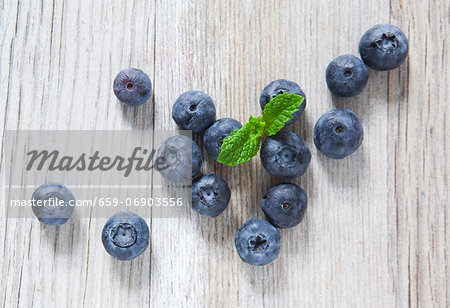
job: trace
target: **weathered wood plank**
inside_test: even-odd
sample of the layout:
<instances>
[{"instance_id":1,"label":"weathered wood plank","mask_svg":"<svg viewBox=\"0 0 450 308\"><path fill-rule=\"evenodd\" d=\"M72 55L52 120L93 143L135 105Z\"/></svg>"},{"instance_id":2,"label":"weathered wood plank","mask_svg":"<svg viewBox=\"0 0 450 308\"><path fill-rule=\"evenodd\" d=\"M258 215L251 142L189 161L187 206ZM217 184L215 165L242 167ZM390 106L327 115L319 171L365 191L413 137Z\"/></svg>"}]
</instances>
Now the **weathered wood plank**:
<instances>
[{"instance_id":1,"label":"weathered wood plank","mask_svg":"<svg viewBox=\"0 0 450 308\"><path fill-rule=\"evenodd\" d=\"M151 116L153 103L136 110L126 109L118 103L112 91L112 82L118 71L129 66L139 67L153 76L154 26L155 4L145 1L135 1L131 3L111 3L100 1L89 1L19 2L5 1L2 14L1 85L1 116L3 127L9 129L141 129ZM2 263L1 267L2 279L0 287L3 307L60 306L83 307L129 305L135 307L145 307L149 305L150 253L133 262L123 263L114 260L103 249L100 234L106 219L76 218L66 225L56 228L43 227L36 219L21 220L2 217L0 231Z\"/></svg>"},{"instance_id":2,"label":"weathered wood plank","mask_svg":"<svg viewBox=\"0 0 450 308\"><path fill-rule=\"evenodd\" d=\"M445 1L391 1L391 22L398 25L408 33L410 45L408 65L389 73L389 122L388 139L389 145L391 193L396 200L389 205L397 209L396 219L398 223L397 228L398 277L398 306L448 307L449 273L447 269L448 247L446 241L449 235L447 228L448 214L446 207L448 203L449 165L447 161L449 156L448 99L449 70L448 55L449 14L450 4Z\"/></svg>"},{"instance_id":3,"label":"weathered wood plank","mask_svg":"<svg viewBox=\"0 0 450 308\"><path fill-rule=\"evenodd\" d=\"M446 210L449 182L449 147L448 110L450 6L446 1L302 1L145 1L123 2L97 1L6 1L1 2L0 25L2 40L0 51L0 116L2 135L5 129L176 129L170 115L173 102L182 92L193 89L205 91L215 99L218 117L232 117L244 122L251 115L259 115L258 93L271 79L286 78L298 82L307 94L306 111L298 123L288 128L303 137L311 147L312 161L307 173L295 182L306 190L309 200L306 219L299 227L282 231L282 250L278 259L266 267L251 267L241 262L234 248L234 234L241 224L253 217L264 217L259 205L265 191L283 180L270 177L262 167L258 158L243 166L227 169L205 156L204 173L220 173L232 187L232 200L228 209L216 219L206 219L188 210L186 219L150 218L151 238L150 249L139 258L127 263L116 262L104 251L99 234L106 219L76 219L57 229L43 227L34 219L0 219L0 248L1 264L0 299L3 307L66 306L198 307L202 306L333 307L447 307L449 302L447 226L450 213ZM371 71L368 86L356 99L333 98L325 86L324 71L330 60L344 53L357 54L358 39L371 25L388 22L400 26L409 37L410 51L406 64L390 73ZM312 142L314 122L327 110L340 107L353 109L362 119L365 135L363 145L355 154L341 161L332 161L319 154ZM151 102L136 109L122 107L115 98L110 86L117 72L128 66L138 67L150 74L154 87L154 96ZM0 184L6 184L1 169Z\"/></svg>"},{"instance_id":4,"label":"weathered wood plank","mask_svg":"<svg viewBox=\"0 0 450 308\"><path fill-rule=\"evenodd\" d=\"M329 305L363 306L371 298L376 298L379 305L392 306L396 303L393 283L397 273L389 268L389 260L396 255L388 249L387 242L390 228L395 230L395 221L388 221L387 144L387 73L373 73L367 90L360 97L350 100L333 99L327 90L324 80L324 69L330 60L343 53L357 53L358 39L368 27L378 22L389 22L389 11L376 9L384 4L378 2L356 3L330 7L326 2L302 3L292 2L250 2L234 1L212 4L199 1L183 4L165 1L158 4L156 43L156 80L174 81L155 87L155 126L166 127L172 104L178 95L189 89L205 90L216 99L219 117L231 116L245 122L249 115L260 114L258 99L260 90L270 81L277 78L287 78L297 81L305 90L308 97L307 110L300 123L291 128L305 138L311 146L313 158L309 171L297 182L307 190L310 201L306 222L294 229L282 231L283 249L278 261L264 268L254 268L241 263L233 247L234 233L249 218L263 216L259 206L263 193L279 180L273 179L262 169L258 158L246 166L225 169L208 160L208 166L226 177L234 189L231 208L214 222L192 215L189 221L153 221L153 268L158 264L158 276L152 268L152 303L178 305L192 304L285 306L291 304L324 306ZM362 149L349 159L336 163L319 155L312 144L312 128L319 115L334 106L345 106L356 111L362 118L366 135ZM180 252L175 261L167 258L167 251ZM182 232L182 242L175 235ZM154 296L165 291L167 296Z\"/></svg>"}]
</instances>

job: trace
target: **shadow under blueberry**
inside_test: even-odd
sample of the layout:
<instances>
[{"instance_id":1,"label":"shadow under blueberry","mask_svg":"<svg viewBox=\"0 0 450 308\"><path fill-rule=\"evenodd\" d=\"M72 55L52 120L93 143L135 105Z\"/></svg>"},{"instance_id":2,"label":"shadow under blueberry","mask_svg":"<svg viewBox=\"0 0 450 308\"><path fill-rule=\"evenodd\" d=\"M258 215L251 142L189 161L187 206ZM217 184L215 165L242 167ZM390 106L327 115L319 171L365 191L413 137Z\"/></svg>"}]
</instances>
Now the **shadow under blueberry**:
<instances>
[{"instance_id":1,"label":"shadow under blueberry","mask_svg":"<svg viewBox=\"0 0 450 308\"><path fill-rule=\"evenodd\" d=\"M232 242L234 248L234 236L239 227L239 222L238 218L242 215L237 211L240 202L236 202L236 189L239 189L239 184L235 184L238 180L229 174L235 167L228 167L218 163L217 164L224 167L214 168L213 169L209 168L208 172L202 174L216 174L222 177L229 185L231 192L231 197L228 205L226 209L216 217L209 217L203 216L197 213L192 209L189 203L189 218L197 227L200 236L213 247L218 246L224 249Z\"/></svg>"},{"instance_id":2,"label":"shadow under blueberry","mask_svg":"<svg viewBox=\"0 0 450 308\"><path fill-rule=\"evenodd\" d=\"M369 133L367 129L375 129L369 126L369 122L374 120L374 114L379 117L380 112L387 115L388 101L388 72L382 72L373 70L369 68L369 77L368 82L363 92L356 96L348 98L335 96L329 93L333 104L333 108L344 108L352 111L360 118L364 131L364 136L361 146L353 153L343 159L331 159L322 154L316 148L316 157L320 165L329 174L329 178L333 184L338 186L355 187L359 184L355 179L365 178L369 176L369 171L367 167L367 157L366 149L367 139L373 135L373 131ZM386 123L379 123L379 125L386 125Z\"/></svg>"},{"instance_id":3,"label":"shadow under blueberry","mask_svg":"<svg viewBox=\"0 0 450 308\"><path fill-rule=\"evenodd\" d=\"M130 293L129 296L141 296L143 286L148 286L151 275L152 262L151 258L152 250L152 234L150 233L149 243L146 249L137 257L131 260L122 261L115 258L106 251L103 245L101 237L95 238L96 242L96 249L102 249L103 256L101 258L108 262L103 262L111 273L112 278L115 283L112 287L118 287L116 291L121 294L125 292ZM100 228L95 234L101 234L106 221L104 221L95 223L95 228ZM151 231L151 225L147 218L145 220Z\"/></svg>"},{"instance_id":4,"label":"shadow under blueberry","mask_svg":"<svg viewBox=\"0 0 450 308\"><path fill-rule=\"evenodd\" d=\"M352 97L340 97L335 95L330 92L329 93L332 102L333 108L340 109L344 108L352 111L360 117L362 117L369 112L376 106L370 106L373 104L379 105L380 104L387 104L388 92L387 93L388 85L388 73L373 70L369 68L369 78L366 86L360 94ZM327 111L326 109L323 113Z\"/></svg>"},{"instance_id":5,"label":"shadow under blueberry","mask_svg":"<svg viewBox=\"0 0 450 308\"><path fill-rule=\"evenodd\" d=\"M228 209L215 218L206 217L196 213L192 210L191 214L192 218L191 220L193 224L197 226L197 230L200 236L208 246L212 247L213 250L215 246L219 250L228 249L225 247L229 245L230 241L234 241L234 234L233 227L234 225L231 221L231 216L229 212L227 213Z\"/></svg>"},{"instance_id":6,"label":"shadow under blueberry","mask_svg":"<svg viewBox=\"0 0 450 308\"><path fill-rule=\"evenodd\" d=\"M249 179L253 177L260 179L259 170L255 167L258 162L254 161L238 166L231 167L223 165L208 157L209 163L212 163L212 168L208 168L208 173L217 174L221 176L230 186L231 194L231 198L227 208L215 218L204 217L190 209L193 223L195 223L198 227L199 234L202 238L213 246L218 246L224 249L229 249L228 247L232 246L232 252L235 253L234 240L236 233L242 224L252 218L257 218L263 216L262 212L260 209L260 203L262 196L256 196L251 191L255 189L261 191L259 186L256 188ZM256 172L256 176L249 176Z\"/></svg>"},{"instance_id":7,"label":"shadow under blueberry","mask_svg":"<svg viewBox=\"0 0 450 308\"><path fill-rule=\"evenodd\" d=\"M261 286L265 291L265 297L273 293L270 291L278 292L279 288L282 288L283 280L279 277L290 277L289 268L285 265L291 257L295 257L291 253L287 253L286 244L288 241L284 235L285 232L279 230L281 237L281 246L279 254L277 258L269 264L261 266L250 265L241 260L237 257L239 262L238 269L239 276L243 275L245 280L247 281L247 286L252 288L255 291L261 291Z\"/></svg>"},{"instance_id":8,"label":"shadow under blueberry","mask_svg":"<svg viewBox=\"0 0 450 308\"><path fill-rule=\"evenodd\" d=\"M309 220L312 219L309 213L313 213L310 207L314 205L314 199L308 188L314 186L313 181L312 172L310 171L311 165L310 165L304 174L298 178L292 179L286 179L273 176L271 178L271 186L267 188L264 194L273 186L283 183L292 183L297 185L305 191L308 199L307 207L305 215L302 221L296 226L289 228L278 228L281 236L281 241L282 241L280 253L278 257L274 262L274 263L278 262L282 264L293 262L300 255L304 255L310 253L305 248L309 247L310 238L309 229L310 231ZM273 279L276 279L276 274L284 270L281 264L280 267L275 267ZM267 220L264 214L263 219ZM285 275L289 275L289 273L285 273Z\"/></svg>"},{"instance_id":9,"label":"shadow under blueberry","mask_svg":"<svg viewBox=\"0 0 450 308\"><path fill-rule=\"evenodd\" d=\"M148 285L151 278L151 271L150 273L151 266L146 266L151 264L150 258L151 254L150 248L150 242L149 245L143 253L135 259L127 261L122 261L115 259L105 251L106 257L111 258L111 266L109 266L111 272L114 280L121 289L115 291L122 293L126 291L131 293L130 296L142 296L142 287Z\"/></svg>"},{"instance_id":10,"label":"shadow under blueberry","mask_svg":"<svg viewBox=\"0 0 450 308\"><path fill-rule=\"evenodd\" d=\"M204 170L222 176L229 185L232 191L232 197L226 210L215 218L204 217L192 211L192 223L196 225L199 234L209 247L221 247L218 249L232 249L225 254L236 260L238 270L244 268L251 285L258 286L260 282L254 284L253 282L262 281L257 277L271 275L275 281L278 274L286 269L282 266L284 258L294 258L302 252L301 247L307 246L309 234L305 230L306 218L297 226L290 229L280 230L281 236L285 237L295 232L296 242L293 246L296 251L292 251L283 257L286 252L283 248L283 240L279 256L275 261L265 266L251 266L241 260L235 248L234 241L235 236L240 226L250 219L257 218L267 220L261 208L261 201L267 191L276 184L285 182L295 183L306 191L309 183L297 184L305 180L279 178L272 176L263 168L258 154L250 162L239 166L229 167L219 163L209 157L205 150L203 150L204 160ZM308 139L312 140L312 133L311 124L305 112L295 124L287 126L284 130L294 131L306 140L311 149L311 144ZM202 141L202 135L200 139L193 139L201 145ZM308 177L308 169L302 177Z\"/></svg>"},{"instance_id":11,"label":"shadow under blueberry","mask_svg":"<svg viewBox=\"0 0 450 308\"><path fill-rule=\"evenodd\" d=\"M361 146L352 154L342 159L332 159L325 156L317 150L316 153L316 158L321 169L323 169L318 172L323 174L323 171L328 174L327 179L331 181L332 184L338 187L343 187L351 189L357 189L359 184L357 179L367 178L369 174L366 161L366 154L364 150L364 138L361 145Z\"/></svg>"},{"instance_id":12,"label":"shadow under blueberry","mask_svg":"<svg viewBox=\"0 0 450 308\"><path fill-rule=\"evenodd\" d=\"M147 102L139 106L135 107L127 106L116 99L116 102L120 104L125 119L131 124L133 128L140 129L144 130L153 128L153 118L155 102L154 101L154 96L152 95Z\"/></svg>"},{"instance_id":13,"label":"shadow under blueberry","mask_svg":"<svg viewBox=\"0 0 450 308\"><path fill-rule=\"evenodd\" d=\"M312 140L314 124L310 118L307 111L308 107L307 105L305 109L305 110L300 117L295 123L288 125L287 125L281 130L291 131L295 133L305 140L305 141L308 145L310 148L310 140Z\"/></svg>"},{"instance_id":14,"label":"shadow under blueberry","mask_svg":"<svg viewBox=\"0 0 450 308\"><path fill-rule=\"evenodd\" d=\"M304 248L309 246L309 241L308 210L307 210L304 219L297 225L291 228L284 228L286 229L277 228L280 233L281 239L281 247L278 257L272 262L263 266L255 266L247 264L238 258L239 264L238 269L244 273L249 285L257 290L260 290L260 280L265 285L264 289L269 293L276 292L277 287L274 288L273 281L279 281L278 277L287 277L290 275L289 270L284 264L291 262L300 255L308 254L308 250ZM272 176L261 167L262 172L266 174L261 176L263 178L268 177L261 189L257 198L257 204L258 218L268 221L261 208L261 202L267 192L274 186L281 183L292 183L296 184L302 188L308 193L308 187L311 176L307 174L308 170L301 177L294 179L288 179ZM312 202L308 198L308 208L310 207Z\"/></svg>"},{"instance_id":15,"label":"shadow under blueberry","mask_svg":"<svg viewBox=\"0 0 450 308\"><path fill-rule=\"evenodd\" d=\"M37 221L35 226L40 227L42 237L44 237L48 240L53 242L53 248L55 255L62 255L68 257L72 256L77 249L77 244L79 241L77 234L80 234L80 227L79 220L72 217L64 224L58 226L54 226L46 225Z\"/></svg>"}]
</instances>

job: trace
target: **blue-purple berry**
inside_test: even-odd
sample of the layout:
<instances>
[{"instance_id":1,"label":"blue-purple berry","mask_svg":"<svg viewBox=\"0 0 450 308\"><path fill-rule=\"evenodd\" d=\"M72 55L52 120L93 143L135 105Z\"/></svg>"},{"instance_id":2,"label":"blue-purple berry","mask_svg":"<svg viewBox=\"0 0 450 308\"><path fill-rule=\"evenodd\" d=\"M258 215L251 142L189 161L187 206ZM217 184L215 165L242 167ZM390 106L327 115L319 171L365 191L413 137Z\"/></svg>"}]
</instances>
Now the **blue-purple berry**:
<instances>
[{"instance_id":1,"label":"blue-purple berry","mask_svg":"<svg viewBox=\"0 0 450 308\"><path fill-rule=\"evenodd\" d=\"M165 140L158 149L156 159L156 168L167 181L174 183L178 183L189 182L199 171L203 162L203 158L200 150L196 143L189 137L181 135L176 135Z\"/></svg>"},{"instance_id":2,"label":"blue-purple berry","mask_svg":"<svg viewBox=\"0 0 450 308\"><path fill-rule=\"evenodd\" d=\"M242 225L235 235L235 247L241 259L248 264L260 266L268 264L275 260L279 254L281 243L280 233L273 225L266 221L259 219L251 219Z\"/></svg>"},{"instance_id":3,"label":"blue-purple berry","mask_svg":"<svg viewBox=\"0 0 450 308\"><path fill-rule=\"evenodd\" d=\"M230 200L231 194L230 188L224 179L218 175L214 174L205 174L194 180L192 184L192 209L196 212L204 216L211 217L215 217L222 213L227 207Z\"/></svg>"},{"instance_id":4,"label":"blue-purple berry","mask_svg":"<svg viewBox=\"0 0 450 308\"><path fill-rule=\"evenodd\" d=\"M114 81L113 88L115 94L118 99L125 105L135 107L143 104L151 97L152 91L152 86L151 81L149 77L146 73L139 69L135 68L128 68L121 71L116 77Z\"/></svg>"},{"instance_id":5,"label":"blue-purple berry","mask_svg":"<svg viewBox=\"0 0 450 308\"><path fill-rule=\"evenodd\" d=\"M359 44L359 51L362 59L366 65L375 70L381 71L394 69L401 65L407 57L408 51L408 40L404 33L398 28L389 24L379 24L369 29L361 38Z\"/></svg>"},{"instance_id":6,"label":"blue-purple berry","mask_svg":"<svg viewBox=\"0 0 450 308\"><path fill-rule=\"evenodd\" d=\"M184 130L192 130L193 133L200 133L204 131L215 121L216 113L215 105L211 97L205 93L198 91L189 91L180 95L175 102L172 109L172 118L179 127Z\"/></svg>"},{"instance_id":7,"label":"blue-purple berry","mask_svg":"<svg viewBox=\"0 0 450 308\"><path fill-rule=\"evenodd\" d=\"M299 136L292 132L288 131L280 131L276 134L267 138L261 147L260 156L263 167L272 175L284 178L296 178L304 174L310 163L311 155L309 148L305 141Z\"/></svg>"},{"instance_id":8,"label":"blue-purple berry","mask_svg":"<svg viewBox=\"0 0 450 308\"><path fill-rule=\"evenodd\" d=\"M361 144L363 139L363 129L360 121L357 115L348 109L333 109L323 114L316 123L314 129L314 142L318 150L327 157L334 159L341 159L346 157L356 151Z\"/></svg>"},{"instance_id":9,"label":"blue-purple berry","mask_svg":"<svg viewBox=\"0 0 450 308\"><path fill-rule=\"evenodd\" d=\"M275 97L278 95L286 93L289 94L295 93L297 95L304 97L304 101L300 106L298 111L294 112L291 119L285 123L287 125L292 124L298 120L304 111L306 106L306 97L303 91L298 84L292 81L283 79L279 79L271 82L263 89L260 95L260 105L263 111L268 103Z\"/></svg>"},{"instance_id":10,"label":"blue-purple berry","mask_svg":"<svg viewBox=\"0 0 450 308\"><path fill-rule=\"evenodd\" d=\"M307 204L307 196L303 189L292 183L283 183L273 186L263 197L261 206L263 211L270 222L277 227L282 228L289 228L297 225L302 221L306 212Z\"/></svg>"},{"instance_id":11,"label":"blue-purple berry","mask_svg":"<svg viewBox=\"0 0 450 308\"><path fill-rule=\"evenodd\" d=\"M220 153L223 140L227 138L233 131L241 128L243 125L236 120L229 118L221 118L212 124L206 131L204 137L204 146L209 156L216 160Z\"/></svg>"},{"instance_id":12,"label":"blue-purple berry","mask_svg":"<svg viewBox=\"0 0 450 308\"><path fill-rule=\"evenodd\" d=\"M75 206L75 199L71 191L65 186L61 184L51 183L43 184L35 190L32 196L32 208L33 212L40 222L47 225L58 226L67 222L74 212Z\"/></svg>"},{"instance_id":13,"label":"blue-purple berry","mask_svg":"<svg viewBox=\"0 0 450 308\"><path fill-rule=\"evenodd\" d=\"M337 57L328 64L326 71L326 82L329 89L335 95L343 97L351 97L360 94L365 87L367 83L369 75L368 70L363 61L352 55L348 54Z\"/></svg>"},{"instance_id":14,"label":"blue-purple berry","mask_svg":"<svg viewBox=\"0 0 450 308\"><path fill-rule=\"evenodd\" d=\"M102 242L106 251L115 258L122 261L134 259L143 253L149 245L149 229L147 224L143 218L136 214L129 212L119 212L107 220L102 232Z\"/></svg>"}]
</instances>

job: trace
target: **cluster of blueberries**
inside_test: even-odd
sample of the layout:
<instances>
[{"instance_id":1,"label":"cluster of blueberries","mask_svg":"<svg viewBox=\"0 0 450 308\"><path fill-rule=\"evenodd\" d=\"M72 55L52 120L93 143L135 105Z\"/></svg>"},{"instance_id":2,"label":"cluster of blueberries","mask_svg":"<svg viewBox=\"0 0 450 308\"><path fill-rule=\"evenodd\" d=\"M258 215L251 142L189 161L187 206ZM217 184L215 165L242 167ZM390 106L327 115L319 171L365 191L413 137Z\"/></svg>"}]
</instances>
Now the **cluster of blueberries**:
<instances>
[{"instance_id":1,"label":"cluster of blueberries","mask_svg":"<svg viewBox=\"0 0 450 308\"><path fill-rule=\"evenodd\" d=\"M380 24L369 29L361 38L359 44L359 51L361 59L353 55L348 54L340 56L333 60L328 66L326 70L326 80L328 88L333 94L343 97L351 97L357 95L362 92L368 81L369 73L366 66L378 71L384 71L397 68L406 59L408 51L408 41L404 33L398 28L389 24Z\"/></svg>"},{"instance_id":2,"label":"cluster of blueberries","mask_svg":"<svg viewBox=\"0 0 450 308\"><path fill-rule=\"evenodd\" d=\"M277 228L291 228L300 223L304 217L307 206L307 196L303 189L292 183L282 183L271 188L263 197L261 207L268 220L252 219L244 223L236 233L235 244L238 253L242 260L252 265L265 265L275 260L279 253L281 244L280 234ZM402 31L391 25L376 25L367 31L360 40L359 49L363 61L352 55L343 55L333 60L326 69L326 80L328 87L333 94L345 97L355 96L361 92L367 83L368 71L366 65L376 70L389 70L397 67L405 60L408 50L408 42ZM186 136L178 135L165 140L158 150L158 168L164 178L171 182L180 183L194 179L192 183L192 209L203 216L216 217L226 209L231 197L230 187L223 178L215 174L206 174L196 177L200 170L203 159L200 149L192 139ZM200 91L188 91L179 96L173 105L172 118L181 129L191 131L195 134L204 133L203 144L209 156L217 161L223 141L234 131L241 128L242 124L232 118L222 118L216 121L216 111L214 103L210 96ZM336 109L324 113L314 126L314 143L318 150L327 157L334 159L341 159L350 155L361 145L363 137L363 128L357 115L348 109ZM292 131L281 131L265 139L261 148L260 156L263 167L272 175L288 179L296 178L304 174L311 161L311 153L305 141ZM102 239L105 248L111 255L120 260L130 260L140 255L148 247L149 237L149 230L145 220L135 214L122 212L111 217L103 228ZM129 68L120 72L114 80L114 93L121 102L129 106L138 106L144 103L150 98L152 91L151 79L142 70ZM296 122L304 112L307 97L297 83L288 80L280 79L271 82L261 91L260 104L262 110L276 95L293 93L306 98L286 125ZM33 207L33 211L42 223L57 225L67 222L73 210L63 207L57 212L50 212L46 207ZM33 198L42 200L54 196L65 201L72 200L73 196L65 186L57 184L45 184L35 191Z\"/></svg>"},{"instance_id":3,"label":"cluster of blueberries","mask_svg":"<svg viewBox=\"0 0 450 308\"><path fill-rule=\"evenodd\" d=\"M241 258L246 262L253 265L263 265L272 262L278 255L280 248L280 234L276 227L283 228L292 227L300 223L304 216L307 204L306 193L297 185L289 183L284 183L271 188L262 201L262 208L270 223L260 219L253 219L245 223L236 234L235 241L236 248ZM242 124L232 118L221 118L216 121L216 111L214 103L210 96L202 92L196 91L189 91L179 96L172 107L172 118L179 127L184 130L190 130L194 133L204 133L203 142L206 151L211 158L217 160L223 141L234 131L241 128ZM264 167L271 174L286 178L294 178L303 174L309 165L311 154L305 141L293 132L283 131L275 135L267 138L261 149L261 159ZM226 209L230 200L231 192L229 186L223 178L215 174L206 174L192 180L192 209L202 215L209 217L216 217ZM196 175L200 169L202 158L199 148L190 138L183 136L175 136L164 142L161 148L165 149L169 148L188 152L192 146L192 176ZM265 87L260 96L260 102L262 110L268 102L276 96L283 93L294 93L306 97L304 93L296 83L286 80L275 80ZM299 119L305 108L304 102L288 123L293 123ZM177 174L181 174L185 166L175 164L167 167L178 170ZM165 178L173 182L180 178L173 176L167 176L163 174ZM158 152L158 157L167 157L168 153ZM182 145L181 139L186 140L186 145Z\"/></svg>"},{"instance_id":4,"label":"cluster of blueberries","mask_svg":"<svg viewBox=\"0 0 450 308\"><path fill-rule=\"evenodd\" d=\"M129 212L119 212L111 217L106 223L102 232L102 241L105 248L108 253L117 259L122 260L130 260L135 258L145 251L149 242L149 229L147 224L143 218L136 214ZM67 222L73 214L75 207L75 198L71 191L64 185L56 183L47 183L38 187L34 192L32 196L33 203L32 208L33 213L41 223L52 226L58 226Z\"/></svg>"}]
</instances>

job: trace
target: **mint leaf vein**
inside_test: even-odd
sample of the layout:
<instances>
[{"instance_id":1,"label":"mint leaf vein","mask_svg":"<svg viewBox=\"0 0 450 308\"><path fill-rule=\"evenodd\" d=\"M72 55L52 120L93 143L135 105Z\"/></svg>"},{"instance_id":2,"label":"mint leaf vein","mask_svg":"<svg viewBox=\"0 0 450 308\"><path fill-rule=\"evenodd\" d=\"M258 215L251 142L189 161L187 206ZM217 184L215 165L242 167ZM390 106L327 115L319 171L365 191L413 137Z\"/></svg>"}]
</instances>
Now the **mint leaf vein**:
<instances>
[{"instance_id":1,"label":"mint leaf vein","mask_svg":"<svg viewBox=\"0 0 450 308\"><path fill-rule=\"evenodd\" d=\"M263 111L263 121L266 123L265 132L268 136L274 135L275 134L284 127L286 122L292 119L292 114L297 111L304 100L304 98L295 94L288 94L284 93L276 96L266 105Z\"/></svg>"},{"instance_id":2,"label":"mint leaf vein","mask_svg":"<svg viewBox=\"0 0 450 308\"><path fill-rule=\"evenodd\" d=\"M234 131L223 141L217 161L228 166L234 166L242 164L251 160L259 151L261 138L265 132L269 136L275 134L284 127L286 122L292 119L292 114L297 111L304 100L304 98L295 94L288 94L284 93L276 96L266 105L263 111L263 117L250 117L248 123L244 124L242 128Z\"/></svg>"},{"instance_id":3,"label":"mint leaf vein","mask_svg":"<svg viewBox=\"0 0 450 308\"><path fill-rule=\"evenodd\" d=\"M229 166L239 165L249 161L256 155L259 150L261 137L263 136L265 124L260 117L256 118L250 117L249 122L247 123L241 128L232 132L223 142L220 153L217 160L219 162Z\"/></svg>"}]
</instances>

